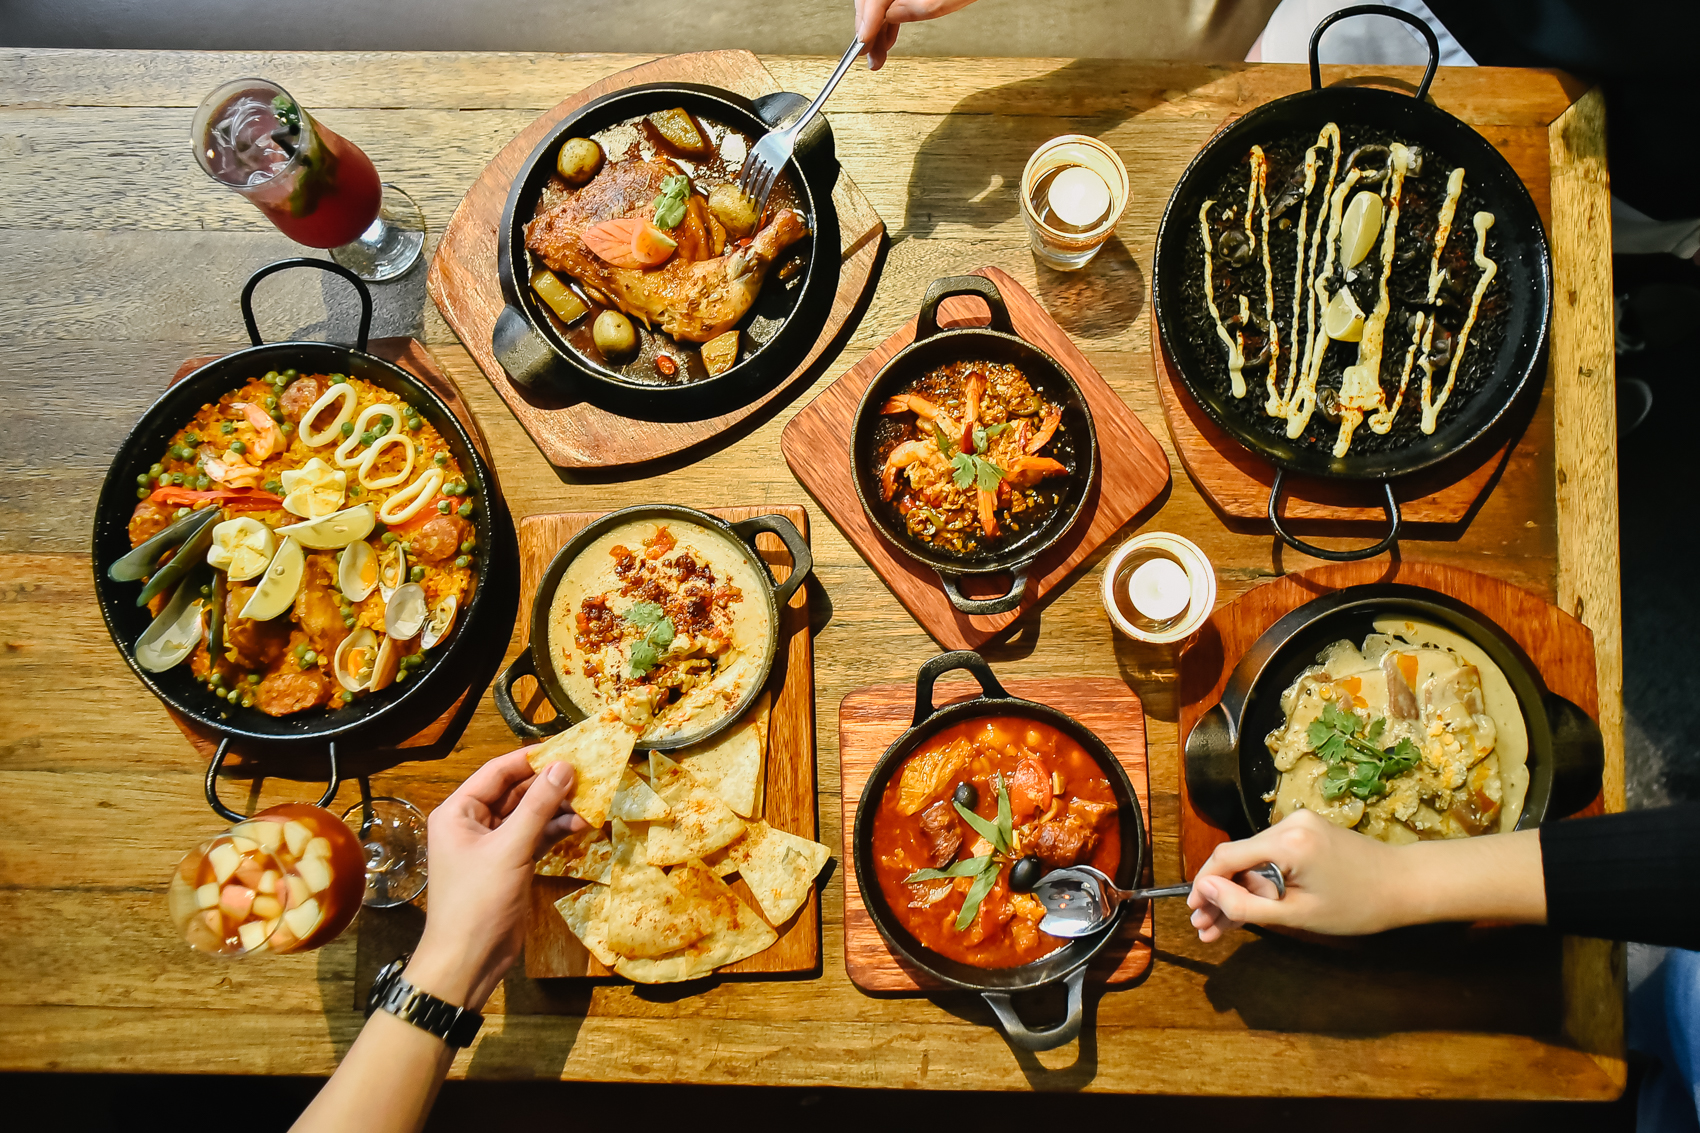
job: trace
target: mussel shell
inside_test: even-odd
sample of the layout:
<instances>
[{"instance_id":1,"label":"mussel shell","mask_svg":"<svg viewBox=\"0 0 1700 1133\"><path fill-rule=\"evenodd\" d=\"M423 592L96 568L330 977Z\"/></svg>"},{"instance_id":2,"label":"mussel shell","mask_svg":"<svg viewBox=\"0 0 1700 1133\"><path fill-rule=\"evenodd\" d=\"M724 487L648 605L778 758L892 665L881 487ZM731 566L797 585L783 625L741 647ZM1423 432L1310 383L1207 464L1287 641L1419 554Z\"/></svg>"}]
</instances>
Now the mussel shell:
<instances>
[{"instance_id":1,"label":"mussel shell","mask_svg":"<svg viewBox=\"0 0 1700 1133\"><path fill-rule=\"evenodd\" d=\"M421 632L420 643L421 647L428 650L434 647L452 631L458 608L458 599L456 595L450 594L445 596L432 608L430 616Z\"/></svg>"},{"instance_id":2,"label":"mussel shell","mask_svg":"<svg viewBox=\"0 0 1700 1133\"><path fill-rule=\"evenodd\" d=\"M407 583L396 588L386 601L385 618L386 634L403 642L419 636L428 619L427 597L422 586L416 583Z\"/></svg>"},{"instance_id":3,"label":"mussel shell","mask_svg":"<svg viewBox=\"0 0 1700 1133\"><path fill-rule=\"evenodd\" d=\"M221 515L220 509L207 508L177 520L113 562L108 569L108 577L114 581L138 581L152 572L159 558L166 550L181 544L198 532L202 525L217 521Z\"/></svg>"},{"instance_id":4,"label":"mussel shell","mask_svg":"<svg viewBox=\"0 0 1700 1133\"><path fill-rule=\"evenodd\" d=\"M377 638L370 628L360 627L349 634L338 647L334 656L333 672L339 684L349 692L358 692L368 687L376 670ZM351 667L356 652L363 652L372 665L370 669L355 670Z\"/></svg>"},{"instance_id":5,"label":"mussel shell","mask_svg":"<svg viewBox=\"0 0 1700 1133\"><path fill-rule=\"evenodd\" d=\"M205 635L205 608L200 599L199 589L209 581L204 570L195 572L185 578L170 601L137 640L134 653L138 665L149 672L162 672L174 667L190 657Z\"/></svg>"},{"instance_id":6,"label":"mussel shell","mask_svg":"<svg viewBox=\"0 0 1700 1133\"><path fill-rule=\"evenodd\" d=\"M370 543L363 539L349 544L342 552L338 568L338 583L342 594L351 603L360 602L370 595L377 585L377 571L374 564L372 581L368 583L362 580L365 569L377 556Z\"/></svg>"}]
</instances>

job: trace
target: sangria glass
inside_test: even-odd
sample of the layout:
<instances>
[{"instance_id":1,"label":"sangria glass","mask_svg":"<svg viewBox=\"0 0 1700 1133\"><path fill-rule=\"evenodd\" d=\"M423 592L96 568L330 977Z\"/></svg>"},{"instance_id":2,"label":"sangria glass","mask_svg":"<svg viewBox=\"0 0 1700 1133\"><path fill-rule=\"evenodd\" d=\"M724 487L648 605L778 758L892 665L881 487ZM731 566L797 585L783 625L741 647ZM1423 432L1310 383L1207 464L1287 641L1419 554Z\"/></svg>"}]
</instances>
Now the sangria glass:
<instances>
[{"instance_id":1,"label":"sangria glass","mask_svg":"<svg viewBox=\"0 0 1700 1133\"><path fill-rule=\"evenodd\" d=\"M377 908L386 908L408 903L424 890L427 880L426 823L423 814L411 803L396 797L380 796L367 798L349 808L343 815L343 822L358 834L365 861L365 889L363 904Z\"/></svg>"},{"instance_id":2,"label":"sangria glass","mask_svg":"<svg viewBox=\"0 0 1700 1133\"><path fill-rule=\"evenodd\" d=\"M245 956L261 952L286 953L310 950L329 942L347 928L359 908L365 888L363 854L355 834L331 812L315 806L295 803L271 807L190 851L173 874L167 895L171 914L186 942L196 950L220 956Z\"/></svg>"},{"instance_id":3,"label":"sangria glass","mask_svg":"<svg viewBox=\"0 0 1700 1133\"><path fill-rule=\"evenodd\" d=\"M283 87L259 77L230 80L207 96L195 113L191 132L197 160L210 177L247 198L286 236L309 247L329 249L332 259L368 281L380 282L403 274L419 259L424 241L424 219L419 207L397 186L381 182L373 163L359 148L316 120Z\"/></svg>"}]
</instances>

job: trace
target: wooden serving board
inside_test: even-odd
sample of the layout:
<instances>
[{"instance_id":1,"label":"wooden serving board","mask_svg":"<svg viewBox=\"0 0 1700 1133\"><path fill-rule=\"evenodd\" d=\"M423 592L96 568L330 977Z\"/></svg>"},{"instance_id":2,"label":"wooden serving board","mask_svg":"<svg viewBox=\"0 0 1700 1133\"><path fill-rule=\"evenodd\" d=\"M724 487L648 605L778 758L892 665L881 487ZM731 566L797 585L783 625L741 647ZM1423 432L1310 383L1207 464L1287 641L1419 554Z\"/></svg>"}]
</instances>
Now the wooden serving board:
<instances>
[{"instance_id":1,"label":"wooden serving board","mask_svg":"<svg viewBox=\"0 0 1700 1133\"><path fill-rule=\"evenodd\" d=\"M1371 583L1395 582L1432 589L1462 601L1492 620L1514 639L1534 663L1547 687L1599 720L1593 634L1585 625L1558 607L1506 582L1456 567L1427 562L1373 560L1322 566L1285 576L1261 585L1216 610L1179 662L1180 703L1178 732L1184 761L1185 740L1201 716L1218 702L1233 669L1258 638L1282 616L1318 597L1349 586ZM1180 840L1184 875L1190 881L1216 846L1228 840L1228 835L1191 808L1183 765L1180 781ZM1598 799L1585 812L1602 809Z\"/></svg>"},{"instance_id":2,"label":"wooden serving board","mask_svg":"<svg viewBox=\"0 0 1700 1133\"><path fill-rule=\"evenodd\" d=\"M493 633L487 646L475 652L465 670L469 680L441 715L410 737L394 745L339 754L342 775L371 774L407 761L441 759L454 749L500 665L505 639ZM491 479L489 498L499 505L494 519L501 536L512 548L512 524L505 505L488 443L453 380L441 371L423 344L409 337L369 339L367 352L394 363L415 376L445 403L465 429L484 461ZM220 736L167 708L167 715L202 756L209 760L215 755ZM275 758L263 763L267 771L298 772L308 780L320 774L317 757L306 760L289 759L281 768ZM260 770L255 761L234 752L224 768L237 777ZM170 381L174 384L222 355L194 357L184 361ZM511 593L506 608L499 602L491 612L497 625L511 618L514 604ZM511 578L506 587L510 592L515 584Z\"/></svg>"},{"instance_id":3,"label":"wooden serving board","mask_svg":"<svg viewBox=\"0 0 1700 1133\"><path fill-rule=\"evenodd\" d=\"M565 99L514 137L482 173L456 209L431 261L426 287L443 316L544 456L559 468L604 468L640 464L725 437L734 426L809 383L820 360L859 315L858 308L875 275L885 229L882 220L848 174L841 171L832 194L841 232L839 286L824 328L790 374L752 403L702 421L661 423L622 417L584 402L561 406L532 397L511 382L492 353L492 331L505 302L497 272L497 235L510 187L537 143L559 122L585 104L617 90L656 82L690 82L723 88L753 99L782 89L753 54L739 49L673 55L618 72Z\"/></svg>"},{"instance_id":4,"label":"wooden serving board","mask_svg":"<svg viewBox=\"0 0 1700 1133\"><path fill-rule=\"evenodd\" d=\"M1069 714L1106 743L1127 772L1138 798L1149 845L1150 811L1145 728L1141 702L1125 683L1112 677L1081 680L1039 679L1004 681L1012 695L1047 704ZM845 695L839 709L842 827L846 841L853 837L857 805L872 770L891 743L911 725L916 700L913 683L867 686ZM844 932L846 965L851 980L863 990L873 992L923 992L943 988L929 976L907 965L890 951L863 902L853 856L847 845L843 853L845 886ZM1094 959L1092 972L1111 986L1139 981L1152 965L1153 911L1149 901L1138 919L1125 919L1122 935ZM945 705L981 694L977 683L946 680L935 688L935 703ZM1144 883L1149 884L1150 856L1147 852Z\"/></svg>"},{"instance_id":5,"label":"wooden serving board","mask_svg":"<svg viewBox=\"0 0 1700 1133\"><path fill-rule=\"evenodd\" d=\"M1089 404L1097 436L1101 475L1077 524L1034 565L1023 603L1016 610L996 616L971 616L957 611L946 597L937 574L896 549L868 520L855 490L848 440L863 391L889 360L914 340L918 320L910 320L801 410L784 429L781 446L790 469L922 627L947 649L975 649L1062 591L1076 568L1163 493L1169 482L1169 463L1161 446L1038 301L1007 273L989 265L972 272L993 280L1004 298L1016 332L1054 357L1075 379ZM990 313L981 299L955 296L940 305L937 319L942 327L987 325ZM993 581L965 580L962 590L974 598L1006 593L1008 576L992 576Z\"/></svg>"},{"instance_id":6,"label":"wooden serving board","mask_svg":"<svg viewBox=\"0 0 1700 1133\"><path fill-rule=\"evenodd\" d=\"M806 582L781 612L779 654L768 686L773 695L765 776L764 819L772 826L812 840L817 839L813 657ZM568 929L553 903L588 881L540 876L534 878L525 949L525 972L533 978L614 976L613 972L594 958ZM763 952L717 970L720 975L806 972L818 969L820 961L819 889L786 924L778 926L779 940ZM519 528L521 595L534 602L539 581L555 553L577 532L605 512L539 514L522 518ZM798 505L707 509L710 513L732 522L767 514L783 515L809 540L807 511ZM535 721L554 717L552 705L532 678L516 683L514 700ZM757 548L779 582L790 575L789 558L778 536L763 532L757 538ZM751 909L760 910L741 877L730 884Z\"/></svg>"},{"instance_id":7,"label":"wooden serving board","mask_svg":"<svg viewBox=\"0 0 1700 1133\"><path fill-rule=\"evenodd\" d=\"M1188 393L1161 338L1154 312L1150 330L1157 387L1166 422L1183 466L1213 509L1231 519L1267 522L1267 507L1276 469L1217 425ZM1393 482L1401 507L1402 522L1444 525L1461 523L1496 482L1517 443L1515 436L1497 443L1476 444L1432 469ZM1283 480L1282 516L1299 520L1328 520L1386 525L1379 483L1290 476Z\"/></svg>"}]
</instances>

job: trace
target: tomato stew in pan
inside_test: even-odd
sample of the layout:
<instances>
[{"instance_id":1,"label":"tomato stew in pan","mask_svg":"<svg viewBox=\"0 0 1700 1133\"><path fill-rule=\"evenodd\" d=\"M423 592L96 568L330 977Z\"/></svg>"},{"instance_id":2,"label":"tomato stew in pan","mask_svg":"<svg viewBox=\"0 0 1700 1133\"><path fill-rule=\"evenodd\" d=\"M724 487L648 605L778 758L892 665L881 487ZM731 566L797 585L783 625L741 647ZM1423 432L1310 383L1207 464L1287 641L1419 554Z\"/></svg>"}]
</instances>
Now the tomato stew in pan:
<instances>
[{"instance_id":1,"label":"tomato stew in pan","mask_svg":"<svg viewBox=\"0 0 1700 1133\"><path fill-rule=\"evenodd\" d=\"M1024 890L1050 869L1086 863L1116 877L1122 851L1116 796L1101 766L1081 745L1051 725L1018 716L986 716L949 726L922 742L886 784L871 830L874 868L883 896L900 923L923 945L951 959L981 968L1015 968L1045 957L1068 943L1037 930L1045 910L1031 894L1011 889L1011 869Z\"/></svg>"}]
</instances>

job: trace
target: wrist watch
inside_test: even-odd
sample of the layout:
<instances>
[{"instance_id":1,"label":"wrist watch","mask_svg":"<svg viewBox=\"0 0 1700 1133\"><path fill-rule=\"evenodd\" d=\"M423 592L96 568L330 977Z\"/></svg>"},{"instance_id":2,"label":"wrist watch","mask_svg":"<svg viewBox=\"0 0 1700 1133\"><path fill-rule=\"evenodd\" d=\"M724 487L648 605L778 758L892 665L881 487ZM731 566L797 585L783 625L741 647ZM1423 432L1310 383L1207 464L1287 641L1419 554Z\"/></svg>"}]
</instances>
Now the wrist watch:
<instances>
[{"instance_id":1,"label":"wrist watch","mask_svg":"<svg viewBox=\"0 0 1700 1133\"><path fill-rule=\"evenodd\" d=\"M412 957L408 952L384 967L375 979L368 997L367 1016L378 1010L383 1010L441 1039L453 1049L469 1046L483 1025L483 1016L477 1012L451 1004L416 988L401 977Z\"/></svg>"}]
</instances>

